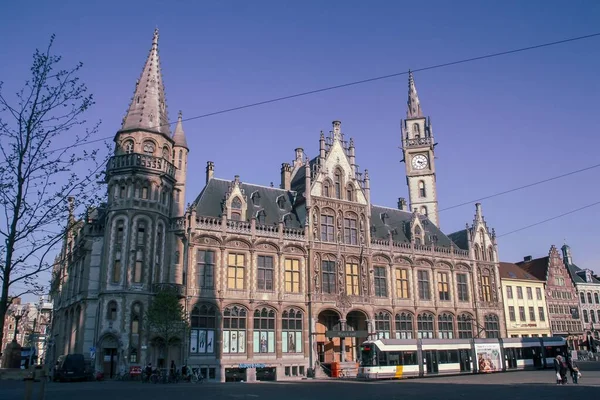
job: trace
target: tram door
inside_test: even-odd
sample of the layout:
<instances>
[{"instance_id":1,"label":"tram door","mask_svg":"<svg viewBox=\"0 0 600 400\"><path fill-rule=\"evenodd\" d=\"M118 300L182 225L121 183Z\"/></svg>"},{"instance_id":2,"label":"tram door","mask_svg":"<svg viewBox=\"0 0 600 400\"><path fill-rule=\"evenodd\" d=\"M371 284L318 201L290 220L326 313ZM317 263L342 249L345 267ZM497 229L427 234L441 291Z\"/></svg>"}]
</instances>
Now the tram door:
<instances>
[{"instance_id":1,"label":"tram door","mask_svg":"<svg viewBox=\"0 0 600 400\"><path fill-rule=\"evenodd\" d=\"M509 369L515 369L517 368L517 364L516 349L514 348L505 348L506 368Z\"/></svg>"},{"instance_id":2,"label":"tram door","mask_svg":"<svg viewBox=\"0 0 600 400\"><path fill-rule=\"evenodd\" d=\"M463 372L470 372L471 370L471 362L469 354L469 351L465 349L461 349L460 351L459 349L459 355L460 371Z\"/></svg>"},{"instance_id":3,"label":"tram door","mask_svg":"<svg viewBox=\"0 0 600 400\"><path fill-rule=\"evenodd\" d=\"M541 348L532 348L533 359L534 367L538 369L542 368L542 357Z\"/></svg>"},{"instance_id":4,"label":"tram door","mask_svg":"<svg viewBox=\"0 0 600 400\"><path fill-rule=\"evenodd\" d=\"M437 351L433 350L426 350L424 351L425 361L426 373L429 374L437 374L438 372L438 364Z\"/></svg>"}]
</instances>

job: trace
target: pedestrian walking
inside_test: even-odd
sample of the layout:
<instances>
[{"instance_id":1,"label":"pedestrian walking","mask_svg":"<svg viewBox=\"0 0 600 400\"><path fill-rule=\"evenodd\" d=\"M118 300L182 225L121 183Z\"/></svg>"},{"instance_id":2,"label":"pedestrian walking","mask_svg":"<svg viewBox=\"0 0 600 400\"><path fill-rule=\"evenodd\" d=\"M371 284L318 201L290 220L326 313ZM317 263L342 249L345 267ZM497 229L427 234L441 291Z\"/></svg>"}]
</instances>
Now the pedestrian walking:
<instances>
[{"instance_id":1,"label":"pedestrian walking","mask_svg":"<svg viewBox=\"0 0 600 400\"><path fill-rule=\"evenodd\" d=\"M565 361L561 355L557 355L554 361L555 372L556 372L557 385L563 385L567 383L567 373L568 369L567 365Z\"/></svg>"}]
</instances>

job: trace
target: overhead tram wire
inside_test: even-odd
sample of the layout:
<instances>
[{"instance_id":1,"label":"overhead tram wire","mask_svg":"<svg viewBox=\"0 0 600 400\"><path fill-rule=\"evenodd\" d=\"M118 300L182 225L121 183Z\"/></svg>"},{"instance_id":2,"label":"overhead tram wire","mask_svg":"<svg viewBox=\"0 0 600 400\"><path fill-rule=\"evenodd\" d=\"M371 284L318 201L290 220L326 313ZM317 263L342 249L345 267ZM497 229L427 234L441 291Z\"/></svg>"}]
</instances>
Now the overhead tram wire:
<instances>
[{"instance_id":1,"label":"overhead tram wire","mask_svg":"<svg viewBox=\"0 0 600 400\"><path fill-rule=\"evenodd\" d=\"M586 167L542 180L531 183L486 196L461 203L448 207L439 210L439 212L449 210L463 206L472 204L480 201L485 200L521 190L527 188L535 186L555 180L572 175L590 170L596 168L600 167L600 164L596 164L591 166Z\"/></svg>"},{"instance_id":2,"label":"overhead tram wire","mask_svg":"<svg viewBox=\"0 0 600 400\"><path fill-rule=\"evenodd\" d=\"M521 228L517 229L498 235L497 234L497 238L503 237L515 233L546 223L563 217L583 210L600 204L600 200L591 204L563 213L553 217L548 218L544 220L528 225Z\"/></svg>"},{"instance_id":3,"label":"overhead tram wire","mask_svg":"<svg viewBox=\"0 0 600 400\"><path fill-rule=\"evenodd\" d=\"M390 74L351 82L327 87L303 92L248 104L225 109L182 119L182 122L190 121L231 112L296 98L324 92L381 80L407 75L409 70ZM442 68L481 60L491 58L523 52L556 45L573 42L600 36L600 32L566 39L500 52L449 62L424 67L411 70L413 72L419 72ZM114 136L108 136L76 145L81 146L110 139ZM163 126L169 126L176 123L177 121L160 125L152 128L159 128ZM50 151L54 152L70 148L76 146L67 146Z\"/></svg>"}]
</instances>

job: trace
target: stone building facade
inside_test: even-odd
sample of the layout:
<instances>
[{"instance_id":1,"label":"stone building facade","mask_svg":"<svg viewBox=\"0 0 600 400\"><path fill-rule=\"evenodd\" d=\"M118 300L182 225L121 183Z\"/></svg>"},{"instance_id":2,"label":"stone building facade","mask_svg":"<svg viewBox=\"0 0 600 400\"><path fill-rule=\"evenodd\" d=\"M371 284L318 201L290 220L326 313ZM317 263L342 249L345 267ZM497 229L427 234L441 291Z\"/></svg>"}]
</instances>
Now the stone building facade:
<instances>
[{"instance_id":1,"label":"stone building facade","mask_svg":"<svg viewBox=\"0 0 600 400\"><path fill-rule=\"evenodd\" d=\"M546 303L546 297L545 282L536 278L515 264L511 263L500 262L499 267L504 298L504 304L507 333L507 337L544 337L551 336L550 324L548 316L548 311Z\"/></svg>"},{"instance_id":2,"label":"stone building facade","mask_svg":"<svg viewBox=\"0 0 600 400\"><path fill-rule=\"evenodd\" d=\"M563 260L575 285L581 309L581 315L582 329L584 333L584 342L583 346L587 349L597 353L600 352L600 281L593 274L591 270L579 268L573 261L572 253L570 247L566 244L562 246Z\"/></svg>"},{"instance_id":3,"label":"stone building facade","mask_svg":"<svg viewBox=\"0 0 600 400\"><path fill-rule=\"evenodd\" d=\"M562 259L558 250L555 246L551 246L548 256L535 259L529 256L524 258L524 261L515 263L520 267L535 277L545 282L547 304L551 330L553 336L565 337L570 348L578 350L584 340L581 319L581 311L577 291L569 272Z\"/></svg>"},{"instance_id":4,"label":"stone building facade","mask_svg":"<svg viewBox=\"0 0 600 400\"><path fill-rule=\"evenodd\" d=\"M64 349L96 349L96 366L105 370L114 366L164 362L166 356L155 349L141 318L154 293L167 285L178 289L190 324L184 346L169 355L178 362L200 367L208 379L295 379L306 375L309 369L335 361L356 361L360 342L374 337L426 338L502 337L506 336L495 232L486 225L480 204L476 205L474 221L462 230L446 236L439 228L433 131L430 121L423 116L412 73L409 79L407 118L402 122L402 143L410 201L400 198L396 209L372 204L369 171L358 171L354 139L346 140L339 121L334 121L331 131L318 137L319 155L310 161L301 148L295 149L292 163L282 163L280 188L246 183L238 175L231 179L215 178L215 163L207 162L205 186L189 208L184 209L188 149L180 117L174 132L170 134L158 54L157 33L123 125L115 137L115 154L107 166L108 203L80 228L97 221L98 242L96 248L83 233L86 249L83 276L93 276L85 281L83 293L60 309L67 321L56 330ZM74 272L68 272L72 262L60 264L55 298L57 302ZM88 307L96 319L77 317L77 307ZM68 340L73 320L79 323L77 330L87 332ZM355 331L354 337L341 338L339 332Z\"/></svg>"}]
</instances>

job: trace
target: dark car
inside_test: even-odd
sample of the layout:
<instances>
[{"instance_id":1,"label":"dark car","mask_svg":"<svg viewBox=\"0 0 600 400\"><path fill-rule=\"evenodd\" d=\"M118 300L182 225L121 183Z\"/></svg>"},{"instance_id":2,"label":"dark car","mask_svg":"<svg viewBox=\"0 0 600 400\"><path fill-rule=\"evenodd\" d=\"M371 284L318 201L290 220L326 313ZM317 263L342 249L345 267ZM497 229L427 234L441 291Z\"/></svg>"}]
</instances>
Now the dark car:
<instances>
[{"instance_id":1,"label":"dark car","mask_svg":"<svg viewBox=\"0 0 600 400\"><path fill-rule=\"evenodd\" d=\"M56 365L54 380L63 382L65 381L86 380L88 374L85 361L83 354L68 354L59 356Z\"/></svg>"}]
</instances>

